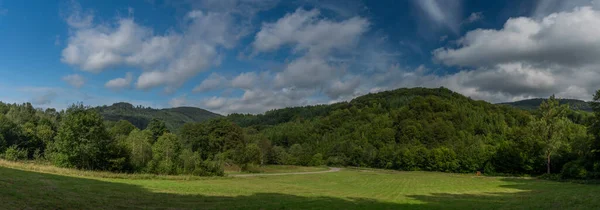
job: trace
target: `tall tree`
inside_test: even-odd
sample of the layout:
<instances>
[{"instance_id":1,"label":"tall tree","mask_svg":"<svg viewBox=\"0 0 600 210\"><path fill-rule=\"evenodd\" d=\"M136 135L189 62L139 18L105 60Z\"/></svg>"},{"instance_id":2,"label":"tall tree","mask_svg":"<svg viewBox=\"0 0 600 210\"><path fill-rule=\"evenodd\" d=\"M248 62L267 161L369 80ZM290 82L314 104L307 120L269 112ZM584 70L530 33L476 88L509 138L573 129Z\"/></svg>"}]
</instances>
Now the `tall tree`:
<instances>
[{"instance_id":1,"label":"tall tree","mask_svg":"<svg viewBox=\"0 0 600 210\"><path fill-rule=\"evenodd\" d=\"M600 90L597 90L593 98L593 100L590 104L594 112L594 119L590 129L591 134L595 136L594 141L592 145L591 146L592 148L591 153L591 157L593 161L599 161L600 163Z\"/></svg>"},{"instance_id":2,"label":"tall tree","mask_svg":"<svg viewBox=\"0 0 600 210\"><path fill-rule=\"evenodd\" d=\"M152 132L152 142L156 142L158 138L164 134L165 133L170 132L167 128L165 122L155 118L151 120L151 121L146 128L146 130L148 130Z\"/></svg>"},{"instance_id":3,"label":"tall tree","mask_svg":"<svg viewBox=\"0 0 600 210\"><path fill-rule=\"evenodd\" d=\"M539 108L539 118L532 123L533 131L540 137L544 144L544 150L547 161L547 173L551 174L551 157L565 142L565 137L568 127L569 120L565 118L569 109L568 105L560 105L558 101L553 94L550 98L542 103Z\"/></svg>"},{"instance_id":4,"label":"tall tree","mask_svg":"<svg viewBox=\"0 0 600 210\"><path fill-rule=\"evenodd\" d=\"M68 109L64 118L61 123L54 141L51 146L52 158L53 162L57 165L67 167L73 167L87 169L106 169L109 165L108 161L111 157L110 150L114 142L104 126L103 119L98 113L81 105L73 105Z\"/></svg>"}]
</instances>

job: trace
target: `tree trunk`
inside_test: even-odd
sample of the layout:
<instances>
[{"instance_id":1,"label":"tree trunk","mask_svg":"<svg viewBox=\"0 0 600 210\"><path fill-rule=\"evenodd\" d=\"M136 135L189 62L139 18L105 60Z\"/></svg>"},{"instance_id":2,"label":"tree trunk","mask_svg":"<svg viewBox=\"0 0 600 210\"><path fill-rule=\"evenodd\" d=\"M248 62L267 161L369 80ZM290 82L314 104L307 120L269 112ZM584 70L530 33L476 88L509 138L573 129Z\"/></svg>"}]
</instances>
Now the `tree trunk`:
<instances>
[{"instance_id":1,"label":"tree trunk","mask_svg":"<svg viewBox=\"0 0 600 210\"><path fill-rule=\"evenodd\" d=\"M547 156L547 174L550 174L551 173L550 168L550 153L548 153Z\"/></svg>"}]
</instances>

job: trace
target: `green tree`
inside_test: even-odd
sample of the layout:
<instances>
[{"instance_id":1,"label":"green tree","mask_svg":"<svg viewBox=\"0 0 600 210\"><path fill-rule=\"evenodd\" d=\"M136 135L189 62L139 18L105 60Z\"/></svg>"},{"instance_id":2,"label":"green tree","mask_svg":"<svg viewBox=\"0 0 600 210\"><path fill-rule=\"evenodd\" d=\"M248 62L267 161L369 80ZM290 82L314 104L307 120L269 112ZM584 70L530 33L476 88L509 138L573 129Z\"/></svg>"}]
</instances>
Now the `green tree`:
<instances>
[{"instance_id":1,"label":"green tree","mask_svg":"<svg viewBox=\"0 0 600 210\"><path fill-rule=\"evenodd\" d=\"M152 133L147 130L143 130L135 129L129 133L129 135L126 140L127 147L129 151L130 159L130 163L136 171L140 171L144 169L148 162L152 160L153 155L152 154L152 147L151 143L152 137Z\"/></svg>"},{"instance_id":2,"label":"green tree","mask_svg":"<svg viewBox=\"0 0 600 210\"><path fill-rule=\"evenodd\" d=\"M547 162L547 173L551 174L551 157L559 148L565 144L566 132L568 128L569 120L565 118L568 110L568 105L559 105L559 102L553 94L550 98L542 103L539 108L539 118L532 123L534 133L537 134L544 144L544 149Z\"/></svg>"},{"instance_id":3,"label":"green tree","mask_svg":"<svg viewBox=\"0 0 600 210\"><path fill-rule=\"evenodd\" d=\"M235 163L239 166L242 171L244 171L248 170L248 166L251 164L257 164L261 162L261 155L259 146L256 144L252 143L245 146L241 145L235 150L234 159Z\"/></svg>"},{"instance_id":4,"label":"green tree","mask_svg":"<svg viewBox=\"0 0 600 210\"><path fill-rule=\"evenodd\" d=\"M166 133L170 132L167 128L165 122L155 118L151 120L151 121L146 128L146 130L148 130L152 132L152 142L156 142L159 137Z\"/></svg>"},{"instance_id":5,"label":"green tree","mask_svg":"<svg viewBox=\"0 0 600 210\"><path fill-rule=\"evenodd\" d=\"M102 117L96 112L81 105L74 105L68 108L65 117L61 122L59 129L51 148L52 153L51 158L54 163L59 166L93 170L98 169L107 169L109 165L109 159L113 156L110 153L114 142L105 128Z\"/></svg>"},{"instance_id":6,"label":"green tree","mask_svg":"<svg viewBox=\"0 0 600 210\"><path fill-rule=\"evenodd\" d=\"M176 134L165 133L158 138L157 142L153 145L152 149L153 159L151 165L154 172L162 174L174 174L176 171L181 148L178 140Z\"/></svg>"},{"instance_id":7,"label":"green tree","mask_svg":"<svg viewBox=\"0 0 600 210\"><path fill-rule=\"evenodd\" d=\"M109 131L112 136L116 136L120 135L124 136L128 136L136 127L128 121L124 120L120 120L114 124L115 125L111 127Z\"/></svg>"}]
</instances>

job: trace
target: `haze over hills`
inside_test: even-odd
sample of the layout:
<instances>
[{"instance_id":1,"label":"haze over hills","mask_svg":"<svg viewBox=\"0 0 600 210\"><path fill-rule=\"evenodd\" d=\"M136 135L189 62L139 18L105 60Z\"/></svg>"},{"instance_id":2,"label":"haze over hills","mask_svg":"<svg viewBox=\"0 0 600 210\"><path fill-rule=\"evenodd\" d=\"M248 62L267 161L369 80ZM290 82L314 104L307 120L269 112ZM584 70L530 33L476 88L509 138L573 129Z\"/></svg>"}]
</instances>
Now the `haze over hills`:
<instances>
[{"instance_id":1,"label":"haze over hills","mask_svg":"<svg viewBox=\"0 0 600 210\"><path fill-rule=\"evenodd\" d=\"M105 120L112 121L127 120L140 129L144 129L153 118L154 118L164 121L167 127L171 130L176 129L189 122L201 122L223 116L197 107L181 107L161 109L155 109L150 107L134 106L131 104L124 102L116 103L109 106L101 106L93 108L96 110L103 116Z\"/></svg>"},{"instance_id":2,"label":"haze over hills","mask_svg":"<svg viewBox=\"0 0 600 210\"><path fill-rule=\"evenodd\" d=\"M500 103L498 104L503 104L526 110L536 110L543 101L548 99L540 98L537 98L533 99L529 99L511 102L508 102ZM582 100L574 99L558 99L560 104L568 104L571 109L576 110L588 111L592 112L592 109L589 104L589 103Z\"/></svg>"}]
</instances>

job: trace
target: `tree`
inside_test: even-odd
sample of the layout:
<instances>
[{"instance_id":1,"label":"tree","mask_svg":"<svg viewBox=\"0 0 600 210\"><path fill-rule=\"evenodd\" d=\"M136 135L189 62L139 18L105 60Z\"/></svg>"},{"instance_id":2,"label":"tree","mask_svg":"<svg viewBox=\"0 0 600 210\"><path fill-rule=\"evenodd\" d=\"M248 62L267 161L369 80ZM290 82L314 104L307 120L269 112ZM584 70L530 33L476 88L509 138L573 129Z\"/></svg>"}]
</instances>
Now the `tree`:
<instances>
[{"instance_id":1,"label":"tree","mask_svg":"<svg viewBox=\"0 0 600 210\"><path fill-rule=\"evenodd\" d=\"M68 109L61 123L54 141L50 147L52 153L51 158L54 163L59 166L93 170L100 169L106 169L110 166L109 161L112 157L111 148L115 144L104 126L103 119L98 113L81 105L73 105Z\"/></svg>"},{"instance_id":2,"label":"tree","mask_svg":"<svg viewBox=\"0 0 600 210\"><path fill-rule=\"evenodd\" d=\"M155 118L151 120L151 121L146 128L146 130L148 130L152 132L152 142L156 142L157 139L165 133L167 132L171 132L167 129L165 122Z\"/></svg>"},{"instance_id":3,"label":"tree","mask_svg":"<svg viewBox=\"0 0 600 210\"><path fill-rule=\"evenodd\" d=\"M260 149L258 145L253 143L254 144L249 144L246 146L240 145L235 151L234 157L235 163L239 166L242 171L244 171L248 170L248 166L251 164L256 164L261 162L261 158Z\"/></svg>"},{"instance_id":4,"label":"tree","mask_svg":"<svg viewBox=\"0 0 600 210\"><path fill-rule=\"evenodd\" d=\"M124 120L119 120L119 121L115 123L115 125L111 127L109 131L112 136L117 136L119 135L128 136L136 127L128 121Z\"/></svg>"},{"instance_id":5,"label":"tree","mask_svg":"<svg viewBox=\"0 0 600 210\"><path fill-rule=\"evenodd\" d=\"M176 171L178 158L180 153L181 148L178 140L176 134L166 133L158 138L157 142L153 145L152 149L153 159L151 164L153 169L156 173L165 174L174 174Z\"/></svg>"},{"instance_id":6,"label":"tree","mask_svg":"<svg viewBox=\"0 0 600 210\"><path fill-rule=\"evenodd\" d=\"M129 151L130 155L130 163L136 171L141 171L147 164L152 158L152 147L151 142L152 138L152 134L149 130L144 130L134 129L129 135L126 140L127 147Z\"/></svg>"},{"instance_id":7,"label":"tree","mask_svg":"<svg viewBox=\"0 0 600 210\"><path fill-rule=\"evenodd\" d=\"M559 105L559 102L553 94L550 98L542 103L539 108L539 118L532 123L534 133L537 134L544 144L544 149L547 162L547 173L551 174L551 155L559 149L564 143L566 130L569 122L566 116L568 109L568 105Z\"/></svg>"},{"instance_id":8,"label":"tree","mask_svg":"<svg viewBox=\"0 0 600 210\"><path fill-rule=\"evenodd\" d=\"M597 90L593 98L593 100L590 104L594 112L594 121L591 126L590 129L590 133L595 137L593 142L591 146L591 157L592 161L600 163L600 90Z\"/></svg>"}]
</instances>

